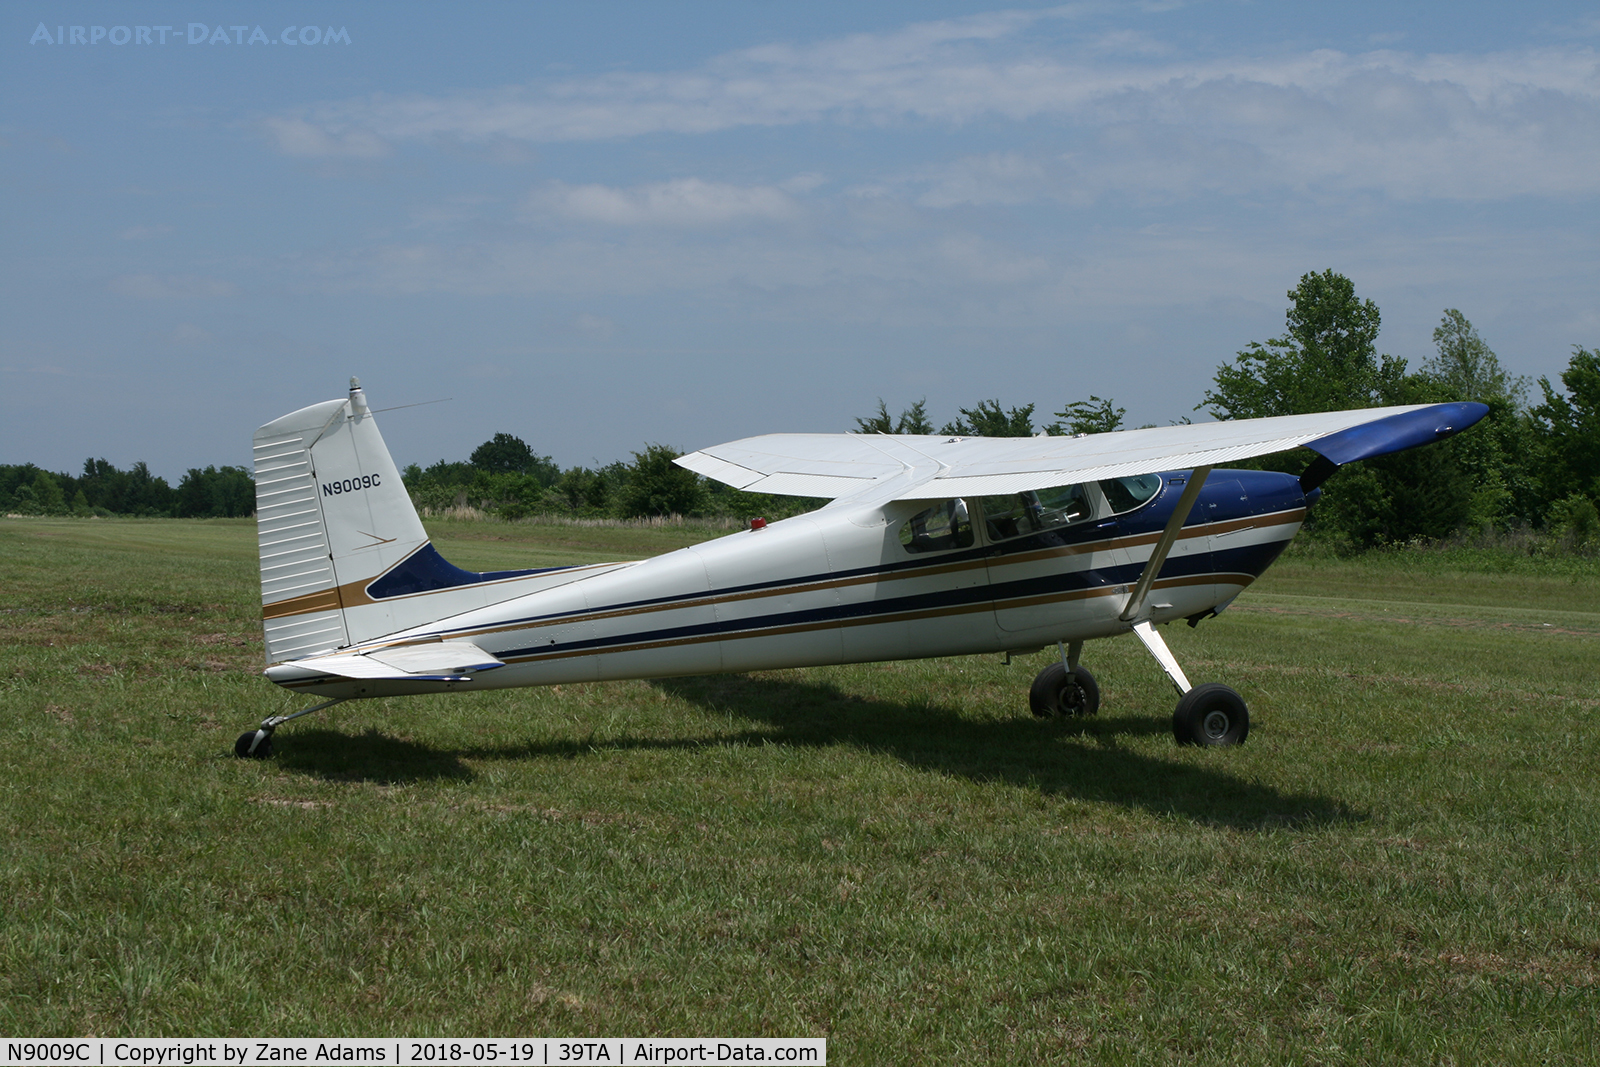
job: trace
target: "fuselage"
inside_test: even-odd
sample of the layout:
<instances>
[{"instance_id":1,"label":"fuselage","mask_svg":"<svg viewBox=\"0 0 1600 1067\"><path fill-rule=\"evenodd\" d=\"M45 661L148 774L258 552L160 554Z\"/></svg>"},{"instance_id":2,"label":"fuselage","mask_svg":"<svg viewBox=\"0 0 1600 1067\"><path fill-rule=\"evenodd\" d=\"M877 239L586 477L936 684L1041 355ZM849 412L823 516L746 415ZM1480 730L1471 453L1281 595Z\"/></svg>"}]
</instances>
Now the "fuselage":
<instances>
[{"instance_id":1,"label":"fuselage","mask_svg":"<svg viewBox=\"0 0 1600 1067\"><path fill-rule=\"evenodd\" d=\"M292 662L269 666L267 676L287 688L334 697L378 696L738 671L1035 649L1049 643L1109 637L1131 630L1134 620L1123 617L1132 591L1191 474L1177 471L1004 497L908 501L854 508L847 502L632 564L474 577L496 602L459 611L462 584L441 590L383 575L365 587L369 605L426 597L437 601L443 617L346 649L354 653L447 640L468 640L506 664L463 681L343 678ZM1212 470L1138 617L1161 623L1212 612L1231 601L1275 559L1305 519L1307 500L1296 477L1272 471Z\"/></svg>"}]
</instances>

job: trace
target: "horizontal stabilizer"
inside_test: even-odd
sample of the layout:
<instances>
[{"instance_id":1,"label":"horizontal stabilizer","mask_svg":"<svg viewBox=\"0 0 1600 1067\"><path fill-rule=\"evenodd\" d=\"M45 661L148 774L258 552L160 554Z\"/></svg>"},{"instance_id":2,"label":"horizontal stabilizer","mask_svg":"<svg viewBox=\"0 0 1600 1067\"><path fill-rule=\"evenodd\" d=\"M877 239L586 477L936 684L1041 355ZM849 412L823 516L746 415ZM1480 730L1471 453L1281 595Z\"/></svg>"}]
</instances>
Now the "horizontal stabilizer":
<instances>
[{"instance_id":1,"label":"horizontal stabilizer","mask_svg":"<svg viewBox=\"0 0 1600 1067\"><path fill-rule=\"evenodd\" d=\"M267 678L280 683L317 675L333 675L354 679L421 680L463 680L467 675L504 666L503 662L471 642L458 640L381 648L368 653L345 653L307 658L269 667L266 672Z\"/></svg>"}]
</instances>

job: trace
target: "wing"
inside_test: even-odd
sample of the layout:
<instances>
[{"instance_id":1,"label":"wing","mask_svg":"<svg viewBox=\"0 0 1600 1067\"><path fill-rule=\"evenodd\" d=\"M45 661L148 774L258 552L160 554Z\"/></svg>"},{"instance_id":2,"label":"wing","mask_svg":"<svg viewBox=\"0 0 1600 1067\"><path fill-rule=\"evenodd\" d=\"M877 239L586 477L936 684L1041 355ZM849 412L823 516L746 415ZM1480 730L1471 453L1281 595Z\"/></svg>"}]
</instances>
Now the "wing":
<instances>
[{"instance_id":1,"label":"wing","mask_svg":"<svg viewBox=\"0 0 1600 1067\"><path fill-rule=\"evenodd\" d=\"M1487 406L1471 402L1367 409L1163 427L1072 437L995 438L845 434L774 434L744 439L690 453L675 462L702 475L748 491L829 498L920 499L1004 494L1101 479L1221 464L1304 447L1319 453L1330 467L1387 454L1443 439L1476 423L1487 413Z\"/></svg>"}]
</instances>

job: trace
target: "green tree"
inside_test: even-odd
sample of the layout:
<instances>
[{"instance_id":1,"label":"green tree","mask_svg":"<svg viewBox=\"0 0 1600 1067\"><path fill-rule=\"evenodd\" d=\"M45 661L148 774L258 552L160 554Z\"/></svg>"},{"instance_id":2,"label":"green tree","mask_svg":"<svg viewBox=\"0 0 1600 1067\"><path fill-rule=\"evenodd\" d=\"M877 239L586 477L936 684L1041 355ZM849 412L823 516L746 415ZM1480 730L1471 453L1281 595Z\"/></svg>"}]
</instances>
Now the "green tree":
<instances>
[{"instance_id":1,"label":"green tree","mask_svg":"<svg viewBox=\"0 0 1600 1067\"><path fill-rule=\"evenodd\" d=\"M1488 403L1495 400L1508 399L1520 406L1526 397L1527 381L1525 377L1507 375L1495 354L1483 340L1476 329L1458 309L1445 309L1440 325L1432 332L1437 354L1421 368L1421 372L1435 378L1455 399Z\"/></svg>"},{"instance_id":2,"label":"green tree","mask_svg":"<svg viewBox=\"0 0 1600 1067\"><path fill-rule=\"evenodd\" d=\"M1469 400L1486 404L1490 410L1486 420L1470 432L1437 445L1438 450L1455 458L1471 499L1463 525L1473 528L1534 523L1544 511L1534 466L1538 441L1526 407L1527 379L1509 374L1469 320L1458 309L1446 309L1433 335L1437 353L1417 373L1436 387L1424 400L1451 401Z\"/></svg>"},{"instance_id":3,"label":"green tree","mask_svg":"<svg viewBox=\"0 0 1600 1067\"><path fill-rule=\"evenodd\" d=\"M469 462L473 467L491 474L506 473L525 473L535 460L532 449L521 439L507 433L495 433L492 439L477 447L470 455Z\"/></svg>"},{"instance_id":4,"label":"green tree","mask_svg":"<svg viewBox=\"0 0 1600 1067\"><path fill-rule=\"evenodd\" d=\"M1052 434L1089 434L1113 432L1122 427L1126 409L1114 406L1113 401L1092 394L1087 401L1076 401L1069 403L1063 411L1055 413L1063 422L1053 424L1045 429Z\"/></svg>"},{"instance_id":5,"label":"green tree","mask_svg":"<svg viewBox=\"0 0 1600 1067\"><path fill-rule=\"evenodd\" d=\"M1031 417L1036 406L1032 403L1020 408L1013 407L1008 411L1003 410L998 399L980 401L973 409L959 408L961 417L941 428L938 433L953 436L1004 437L1026 437L1035 435Z\"/></svg>"},{"instance_id":6,"label":"green tree","mask_svg":"<svg viewBox=\"0 0 1600 1067\"><path fill-rule=\"evenodd\" d=\"M244 468L231 466L208 466L203 470L196 468L189 469L174 492L173 513L179 517L242 517L254 513L254 481Z\"/></svg>"},{"instance_id":7,"label":"green tree","mask_svg":"<svg viewBox=\"0 0 1600 1067\"><path fill-rule=\"evenodd\" d=\"M883 398L878 398L878 412L868 418L856 418L858 429L852 432L868 433L925 435L934 433L934 429L926 414L926 398L921 399L902 412L897 421L892 421Z\"/></svg>"},{"instance_id":8,"label":"green tree","mask_svg":"<svg viewBox=\"0 0 1600 1067\"><path fill-rule=\"evenodd\" d=\"M1532 410L1532 417L1542 442L1538 459L1541 488L1545 502L1569 501L1572 496L1579 495L1593 502L1600 501L1600 348L1588 350L1575 346L1567 368L1560 376L1566 394L1557 392L1547 377L1538 379L1544 401Z\"/></svg>"},{"instance_id":9,"label":"green tree","mask_svg":"<svg viewBox=\"0 0 1600 1067\"><path fill-rule=\"evenodd\" d=\"M137 461L127 473L127 501L129 514L145 516L170 515L173 502L173 491L164 478L152 475L144 461Z\"/></svg>"},{"instance_id":10,"label":"green tree","mask_svg":"<svg viewBox=\"0 0 1600 1067\"><path fill-rule=\"evenodd\" d=\"M618 495L618 516L624 518L697 514L705 502L705 489L698 474L671 462L682 453L663 445L648 443L644 451L633 453L636 462L629 468L627 483Z\"/></svg>"},{"instance_id":11,"label":"green tree","mask_svg":"<svg viewBox=\"0 0 1600 1067\"><path fill-rule=\"evenodd\" d=\"M0 464L0 507L25 513L33 504L32 484L39 470L33 463L16 465Z\"/></svg>"},{"instance_id":12,"label":"green tree","mask_svg":"<svg viewBox=\"0 0 1600 1067\"><path fill-rule=\"evenodd\" d=\"M51 474L43 470L39 470L32 484L32 494L34 502L41 513L48 515L57 515L66 513L67 509L66 498L60 485Z\"/></svg>"},{"instance_id":13,"label":"green tree","mask_svg":"<svg viewBox=\"0 0 1600 1067\"><path fill-rule=\"evenodd\" d=\"M1264 343L1254 342L1238 353L1234 363L1218 366L1214 386L1199 404L1217 419L1242 419L1366 407L1390 401L1406 371L1404 361L1376 354L1375 343L1382 320L1374 302L1357 298L1351 280L1328 269L1320 274L1306 273L1288 294L1291 304L1286 312L1287 334Z\"/></svg>"},{"instance_id":14,"label":"green tree","mask_svg":"<svg viewBox=\"0 0 1600 1067\"><path fill-rule=\"evenodd\" d=\"M892 434L894 430L893 422L887 410L886 403L880 396L878 400L878 408L875 414L866 418L856 418L858 428L855 432L866 434Z\"/></svg>"},{"instance_id":15,"label":"green tree","mask_svg":"<svg viewBox=\"0 0 1600 1067\"><path fill-rule=\"evenodd\" d=\"M1201 406L1220 419L1278 416L1388 404L1434 403L1463 399L1463 390L1475 393L1504 417L1505 434L1497 441L1483 439L1481 429L1448 442L1352 465L1324 484L1322 496L1309 524L1318 533L1361 546L1446 536L1462 526L1506 520L1514 512L1517 490L1505 473L1508 444L1519 432L1514 380L1506 376L1490 350L1459 311L1449 310L1435 335L1438 354L1422 372L1407 375L1405 361L1377 354L1375 343L1382 318L1374 302L1358 298L1350 280L1331 271L1305 274L1290 294L1286 335L1239 351L1235 362L1218 367L1215 388L1207 392ZM1264 458L1253 465L1297 474L1310 462L1306 452Z\"/></svg>"},{"instance_id":16,"label":"green tree","mask_svg":"<svg viewBox=\"0 0 1600 1067\"><path fill-rule=\"evenodd\" d=\"M85 459L83 473L79 479L79 484L92 508L99 508L112 513L125 513L128 509L126 503L128 488L128 473L119 470L103 458L97 459Z\"/></svg>"},{"instance_id":17,"label":"green tree","mask_svg":"<svg viewBox=\"0 0 1600 1067\"><path fill-rule=\"evenodd\" d=\"M1578 492L1552 504L1548 513L1548 528L1552 534L1569 542L1572 547L1581 550L1591 550L1600 546L1600 511L1593 500Z\"/></svg>"},{"instance_id":18,"label":"green tree","mask_svg":"<svg viewBox=\"0 0 1600 1067\"><path fill-rule=\"evenodd\" d=\"M520 438L504 433L496 433L492 439L477 447L468 458L471 467L491 475L506 474L528 475L537 479L541 486L552 486L559 479L561 471L549 456L539 456Z\"/></svg>"},{"instance_id":19,"label":"green tree","mask_svg":"<svg viewBox=\"0 0 1600 1067\"><path fill-rule=\"evenodd\" d=\"M936 432L926 413L926 398L919 400L903 411L897 421L895 432L899 434L912 435L931 435Z\"/></svg>"}]
</instances>

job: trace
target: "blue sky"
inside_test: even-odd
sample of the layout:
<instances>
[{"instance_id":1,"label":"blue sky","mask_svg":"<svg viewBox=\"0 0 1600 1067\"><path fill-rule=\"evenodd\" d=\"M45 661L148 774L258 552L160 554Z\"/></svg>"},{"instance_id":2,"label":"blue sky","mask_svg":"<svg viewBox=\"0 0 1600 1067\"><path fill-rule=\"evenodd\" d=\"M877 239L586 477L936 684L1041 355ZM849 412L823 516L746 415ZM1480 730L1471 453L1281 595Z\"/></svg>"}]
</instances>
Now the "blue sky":
<instances>
[{"instance_id":1,"label":"blue sky","mask_svg":"<svg viewBox=\"0 0 1600 1067\"><path fill-rule=\"evenodd\" d=\"M937 421L984 397L1050 412L1090 394L1114 397L1135 424L1189 416L1221 364L1249 342L1282 334L1285 293L1305 271L1337 269L1382 308L1381 350L1422 363L1444 308L1462 309L1513 373L1557 376L1574 346L1600 344L1600 5L1592 3L1258 3L1211 2L984 6L964 3L115 4L15 2L0 15L0 310L0 459L77 472L86 456L147 463L174 482L188 466L247 462L252 429L280 413L339 394L359 374L376 408L452 397L451 403L392 412L381 423L399 463L461 458L495 432L512 432L564 465L611 462L652 441L690 449L759 432L848 430L883 397L894 412L923 396Z\"/></svg>"}]
</instances>

